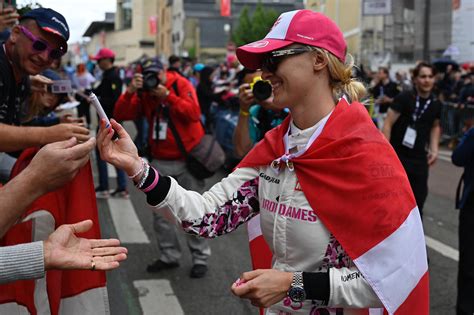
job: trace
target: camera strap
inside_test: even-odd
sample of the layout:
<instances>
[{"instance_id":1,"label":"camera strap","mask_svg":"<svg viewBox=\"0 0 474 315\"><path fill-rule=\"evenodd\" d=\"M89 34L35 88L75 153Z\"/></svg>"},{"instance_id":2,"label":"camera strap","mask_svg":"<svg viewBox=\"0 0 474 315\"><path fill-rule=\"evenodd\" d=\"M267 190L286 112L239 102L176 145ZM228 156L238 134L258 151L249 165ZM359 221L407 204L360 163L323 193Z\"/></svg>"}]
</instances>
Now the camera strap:
<instances>
[{"instance_id":1,"label":"camera strap","mask_svg":"<svg viewBox=\"0 0 474 315\"><path fill-rule=\"evenodd\" d=\"M163 115L163 117L167 119L168 120L168 124L171 131L178 147L184 158L187 158L188 154L185 148L181 138L173 122L169 113L169 107L165 106L160 106L160 110ZM172 87L177 97L178 96L179 96L177 81L175 81L172 85ZM155 127L156 128L158 128L157 132L159 132L159 121L160 113L156 116Z\"/></svg>"}]
</instances>

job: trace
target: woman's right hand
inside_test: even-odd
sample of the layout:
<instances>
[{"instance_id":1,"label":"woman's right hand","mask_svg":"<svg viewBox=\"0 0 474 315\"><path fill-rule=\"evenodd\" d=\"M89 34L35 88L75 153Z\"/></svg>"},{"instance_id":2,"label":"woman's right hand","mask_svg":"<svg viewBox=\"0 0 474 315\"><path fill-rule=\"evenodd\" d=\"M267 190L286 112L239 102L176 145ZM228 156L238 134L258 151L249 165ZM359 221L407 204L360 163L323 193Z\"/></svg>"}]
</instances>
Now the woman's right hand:
<instances>
[{"instance_id":1,"label":"woman's right hand","mask_svg":"<svg viewBox=\"0 0 474 315\"><path fill-rule=\"evenodd\" d=\"M125 171L130 176L135 174L142 168L142 162L138 154L136 146L124 128L112 118L110 122L112 127L105 129L105 120L102 119L100 123L100 128L99 133L97 136L97 145L101 155L101 159L112 164L116 167ZM115 130L118 134L118 140L111 140Z\"/></svg>"}]
</instances>

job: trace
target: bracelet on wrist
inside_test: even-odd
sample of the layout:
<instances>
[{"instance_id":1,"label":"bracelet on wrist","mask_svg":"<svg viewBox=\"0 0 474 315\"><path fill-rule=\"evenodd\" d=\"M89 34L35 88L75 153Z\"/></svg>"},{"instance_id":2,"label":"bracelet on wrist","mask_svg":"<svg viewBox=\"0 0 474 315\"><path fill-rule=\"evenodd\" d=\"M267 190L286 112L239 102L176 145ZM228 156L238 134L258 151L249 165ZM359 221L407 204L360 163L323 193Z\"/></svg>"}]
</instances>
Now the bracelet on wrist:
<instances>
[{"instance_id":1,"label":"bracelet on wrist","mask_svg":"<svg viewBox=\"0 0 474 315\"><path fill-rule=\"evenodd\" d=\"M239 115L243 116L245 117L250 115L250 112L249 111L245 111L241 109L240 110Z\"/></svg>"},{"instance_id":2,"label":"bracelet on wrist","mask_svg":"<svg viewBox=\"0 0 474 315\"><path fill-rule=\"evenodd\" d=\"M140 158L141 162L141 166L140 168L137 172L130 176L127 176L131 179L132 179L136 177L142 173L145 167L146 162L145 161L143 158Z\"/></svg>"},{"instance_id":3,"label":"bracelet on wrist","mask_svg":"<svg viewBox=\"0 0 474 315\"><path fill-rule=\"evenodd\" d=\"M139 189L141 189L145 182L149 174L150 166L147 162L142 176L136 186Z\"/></svg>"}]
</instances>

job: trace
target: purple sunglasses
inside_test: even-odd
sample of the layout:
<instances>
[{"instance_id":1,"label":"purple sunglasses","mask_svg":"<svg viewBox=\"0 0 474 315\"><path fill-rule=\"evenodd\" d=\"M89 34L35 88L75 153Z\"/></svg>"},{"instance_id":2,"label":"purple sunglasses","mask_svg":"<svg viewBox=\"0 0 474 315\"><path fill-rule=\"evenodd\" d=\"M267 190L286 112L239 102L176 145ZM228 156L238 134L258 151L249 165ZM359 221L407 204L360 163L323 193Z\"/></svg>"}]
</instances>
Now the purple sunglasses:
<instances>
[{"instance_id":1,"label":"purple sunglasses","mask_svg":"<svg viewBox=\"0 0 474 315\"><path fill-rule=\"evenodd\" d=\"M42 52L46 50L47 50L49 58L52 59L60 59L66 52L65 50L61 48L59 49L51 48L47 42L37 37L33 34L26 28L25 27L20 25L19 27L22 32L26 37L32 41L32 48L37 52Z\"/></svg>"}]
</instances>

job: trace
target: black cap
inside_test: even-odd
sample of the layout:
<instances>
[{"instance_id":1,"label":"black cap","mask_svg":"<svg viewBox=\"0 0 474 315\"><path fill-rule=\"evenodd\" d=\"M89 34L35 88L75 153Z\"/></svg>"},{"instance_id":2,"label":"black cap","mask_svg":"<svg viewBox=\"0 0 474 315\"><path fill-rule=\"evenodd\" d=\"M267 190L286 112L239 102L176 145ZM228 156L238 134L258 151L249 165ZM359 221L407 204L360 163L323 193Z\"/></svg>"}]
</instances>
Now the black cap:
<instances>
[{"instance_id":1,"label":"black cap","mask_svg":"<svg viewBox=\"0 0 474 315\"><path fill-rule=\"evenodd\" d=\"M65 18L59 13L49 8L38 8L30 11L20 17L20 21L26 19L31 19L35 20L41 29L47 32L52 33L62 38L67 49L67 45L66 43L70 35L69 31L69 27L67 23Z\"/></svg>"},{"instance_id":2,"label":"black cap","mask_svg":"<svg viewBox=\"0 0 474 315\"><path fill-rule=\"evenodd\" d=\"M161 61L157 58L148 58L150 59L146 59L142 64L142 72L159 72L159 71L164 69L164 67Z\"/></svg>"}]
</instances>

